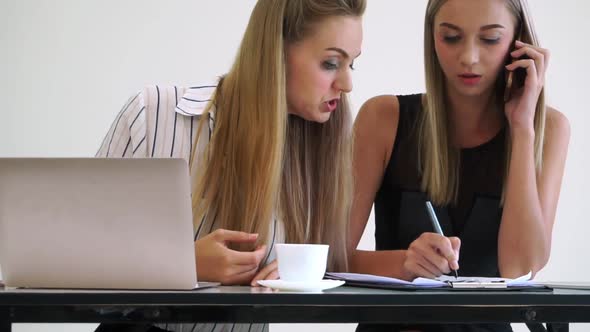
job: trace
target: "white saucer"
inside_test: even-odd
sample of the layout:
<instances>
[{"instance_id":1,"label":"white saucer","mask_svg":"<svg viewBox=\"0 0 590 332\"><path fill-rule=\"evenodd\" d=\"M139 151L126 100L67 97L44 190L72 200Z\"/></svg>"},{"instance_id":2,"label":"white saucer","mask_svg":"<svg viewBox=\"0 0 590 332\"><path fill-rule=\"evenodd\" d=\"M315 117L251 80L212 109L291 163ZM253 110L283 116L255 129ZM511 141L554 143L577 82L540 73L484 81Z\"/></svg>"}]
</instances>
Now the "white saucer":
<instances>
[{"instance_id":1,"label":"white saucer","mask_svg":"<svg viewBox=\"0 0 590 332\"><path fill-rule=\"evenodd\" d=\"M279 280L259 280L258 284L262 286L283 291L304 292L318 292L329 289L337 287L343 285L345 282L341 280L329 280L327 279L315 282L294 282Z\"/></svg>"}]
</instances>

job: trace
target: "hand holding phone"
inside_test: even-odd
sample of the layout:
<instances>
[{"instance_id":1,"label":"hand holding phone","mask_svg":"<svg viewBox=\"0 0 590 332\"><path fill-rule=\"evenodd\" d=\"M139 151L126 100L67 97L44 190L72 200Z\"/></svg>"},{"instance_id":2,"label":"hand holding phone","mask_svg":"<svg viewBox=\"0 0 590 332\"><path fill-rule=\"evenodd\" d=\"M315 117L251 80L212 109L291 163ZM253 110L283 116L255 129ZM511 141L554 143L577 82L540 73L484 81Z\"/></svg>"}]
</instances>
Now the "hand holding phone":
<instances>
[{"instance_id":1,"label":"hand holding phone","mask_svg":"<svg viewBox=\"0 0 590 332\"><path fill-rule=\"evenodd\" d=\"M515 91L523 87L525 83L527 73L526 68L518 68L513 71L506 70L506 82L504 94L504 102L508 102ZM528 56L525 55L517 59L528 59ZM513 43L513 47L511 51L512 53L515 49L515 43ZM518 40L522 39L520 35ZM516 58L512 61L517 60ZM508 56L512 59L510 55Z\"/></svg>"}]
</instances>

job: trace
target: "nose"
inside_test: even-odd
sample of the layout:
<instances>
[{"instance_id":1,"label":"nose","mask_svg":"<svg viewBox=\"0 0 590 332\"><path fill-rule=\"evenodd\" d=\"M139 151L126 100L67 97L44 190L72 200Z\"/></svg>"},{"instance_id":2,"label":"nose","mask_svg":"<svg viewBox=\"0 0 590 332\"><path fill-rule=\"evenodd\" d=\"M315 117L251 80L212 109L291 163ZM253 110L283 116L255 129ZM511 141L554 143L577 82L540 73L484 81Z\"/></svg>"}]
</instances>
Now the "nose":
<instances>
[{"instance_id":1,"label":"nose","mask_svg":"<svg viewBox=\"0 0 590 332\"><path fill-rule=\"evenodd\" d=\"M351 91L352 91L353 86L351 69L347 68L346 70L341 71L334 82L334 88L339 91L347 93Z\"/></svg>"},{"instance_id":2,"label":"nose","mask_svg":"<svg viewBox=\"0 0 590 332\"><path fill-rule=\"evenodd\" d=\"M462 64L466 66L470 66L475 64L478 63L480 55L480 51L478 46L475 42L471 41L466 43L462 51L460 59Z\"/></svg>"}]
</instances>

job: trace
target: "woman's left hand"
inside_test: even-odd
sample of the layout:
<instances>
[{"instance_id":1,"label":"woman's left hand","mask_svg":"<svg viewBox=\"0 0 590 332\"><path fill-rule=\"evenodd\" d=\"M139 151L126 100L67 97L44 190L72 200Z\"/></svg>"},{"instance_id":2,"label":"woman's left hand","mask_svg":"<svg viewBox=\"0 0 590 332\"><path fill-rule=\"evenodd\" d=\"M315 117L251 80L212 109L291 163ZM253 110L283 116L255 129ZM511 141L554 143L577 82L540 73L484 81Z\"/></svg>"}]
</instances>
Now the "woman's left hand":
<instances>
[{"instance_id":1,"label":"woman's left hand","mask_svg":"<svg viewBox=\"0 0 590 332\"><path fill-rule=\"evenodd\" d=\"M278 265L277 260L273 260L270 264L266 265L263 269L258 272L251 282L251 286L256 287L254 286L258 286L257 281L260 280L272 280L277 279L279 278L278 269Z\"/></svg>"},{"instance_id":2,"label":"woman's left hand","mask_svg":"<svg viewBox=\"0 0 590 332\"><path fill-rule=\"evenodd\" d=\"M527 44L517 40L515 43L516 49L510 54L515 60L510 64L506 66L506 70L513 71L518 68L522 68L526 69L526 79L523 87L513 92L512 96L505 106L505 111L511 130L523 129L528 130L534 130L534 119L537 102L545 82L545 75L549 60L550 52L546 49ZM530 59L517 59L525 55Z\"/></svg>"}]
</instances>

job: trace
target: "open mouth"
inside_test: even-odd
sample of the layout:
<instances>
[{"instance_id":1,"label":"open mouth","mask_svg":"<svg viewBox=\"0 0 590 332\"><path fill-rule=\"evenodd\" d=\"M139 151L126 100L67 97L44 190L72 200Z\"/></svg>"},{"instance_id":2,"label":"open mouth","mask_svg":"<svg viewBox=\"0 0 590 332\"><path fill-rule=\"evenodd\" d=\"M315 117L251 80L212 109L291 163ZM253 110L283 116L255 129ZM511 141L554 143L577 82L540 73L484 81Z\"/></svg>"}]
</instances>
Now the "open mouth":
<instances>
[{"instance_id":1,"label":"open mouth","mask_svg":"<svg viewBox=\"0 0 590 332\"><path fill-rule=\"evenodd\" d=\"M335 110L337 108L338 104L338 99L333 99L326 102L327 107L328 105L328 110L331 112Z\"/></svg>"}]
</instances>

